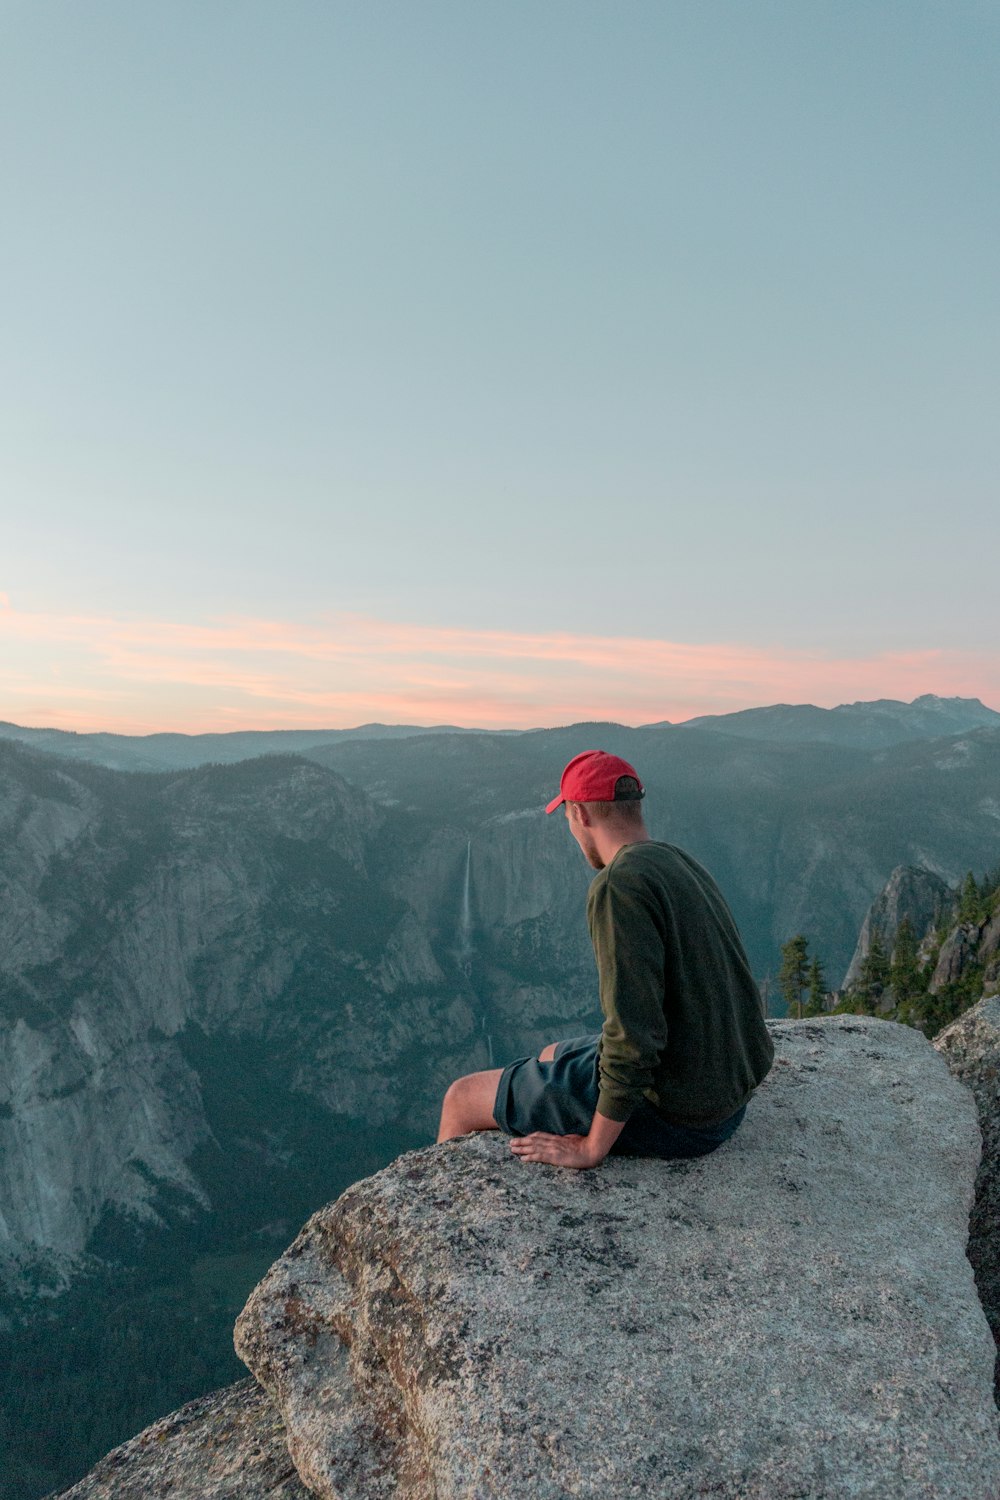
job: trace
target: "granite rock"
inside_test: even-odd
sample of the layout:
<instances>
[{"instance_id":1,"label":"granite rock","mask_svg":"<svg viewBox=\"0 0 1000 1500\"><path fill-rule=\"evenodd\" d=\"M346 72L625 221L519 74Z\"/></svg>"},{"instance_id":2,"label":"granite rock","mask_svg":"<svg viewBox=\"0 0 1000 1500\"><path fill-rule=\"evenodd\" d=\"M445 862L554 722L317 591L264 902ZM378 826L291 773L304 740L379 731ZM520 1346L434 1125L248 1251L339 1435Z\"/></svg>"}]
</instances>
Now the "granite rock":
<instances>
[{"instance_id":1,"label":"granite rock","mask_svg":"<svg viewBox=\"0 0 1000 1500\"><path fill-rule=\"evenodd\" d=\"M984 991L988 994L1000 988L1000 909L997 909L984 925L981 932L977 952L977 959L983 966Z\"/></svg>"},{"instance_id":2,"label":"granite rock","mask_svg":"<svg viewBox=\"0 0 1000 1500\"><path fill-rule=\"evenodd\" d=\"M996 910L984 925L979 941L978 954L981 960L986 962L1000 955L1000 910Z\"/></svg>"},{"instance_id":3,"label":"granite rock","mask_svg":"<svg viewBox=\"0 0 1000 1500\"><path fill-rule=\"evenodd\" d=\"M485 1134L407 1155L315 1215L251 1297L237 1324L237 1349L283 1414L290 1453L307 1488L333 1500L490 1500L515 1496L754 1500L916 1500L920 1497L993 1500L1000 1495L1000 1447L992 1388L994 1346L964 1251L981 1144L973 1101L919 1032L868 1017L835 1017L773 1025L777 1060L735 1137L706 1159L670 1162L616 1158L582 1174L518 1162L500 1137Z\"/></svg>"},{"instance_id":4,"label":"granite rock","mask_svg":"<svg viewBox=\"0 0 1000 1500\"><path fill-rule=\"evenodd\" d=\"M930 992L935 995L946 985L955 983L961 979L968 965L975 960L977 952L978 928L973 924L960 924L951 931L942 944L936 964L928 986Z\"/></svg>"},{"instance_id":5,"label":"granite rock","mask_svg":"<svg viewBox=\"0 0 1000 1500\"><path fill-rule=\"evenodd\" d=\"M975 1200L970 1219L968 1255L973 1267L982 1304L997 1343L996 1394L1000 1406L1000 995L981 1000L933 1040L952 1073L970 1088L975 1100L984 1147L975 1184Z\"/></svg>"}]
</instances>

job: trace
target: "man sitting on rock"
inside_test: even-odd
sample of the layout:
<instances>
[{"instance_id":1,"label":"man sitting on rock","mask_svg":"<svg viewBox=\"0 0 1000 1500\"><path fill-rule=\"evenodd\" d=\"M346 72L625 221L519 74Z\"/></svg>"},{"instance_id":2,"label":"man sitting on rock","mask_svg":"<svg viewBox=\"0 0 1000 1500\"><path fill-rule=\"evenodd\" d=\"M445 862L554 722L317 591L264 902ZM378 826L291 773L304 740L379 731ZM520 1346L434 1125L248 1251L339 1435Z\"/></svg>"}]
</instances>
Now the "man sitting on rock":
<instances>
[{"instance_id":1,"label":"man sitting on rock","mask_svg":"<svg viewBox=\"0 0 1000 1500\"><path fill-rule=\"evenodd\" d=\"M511 1136L511 1149L520 1159L577 1168L595 1167L610 1152L672 1158L707 1154L728 1138L740 1124L753 1091L769 1071L774 1055L756 987L734 920L716 884L704 868L677 847L650 839L642 814L643 787L634 768L621 758L596 749L579 754L564 768L558 796L545 809L550 814L562 805L570 831L596 874L588 893L587 918L598 968L603 1025L601 1033L547 1045L538 1055L455 1080L444 1097L438 1141L446 1141L468 1132L498 1128Z\"/></svg>"}]
</instances>

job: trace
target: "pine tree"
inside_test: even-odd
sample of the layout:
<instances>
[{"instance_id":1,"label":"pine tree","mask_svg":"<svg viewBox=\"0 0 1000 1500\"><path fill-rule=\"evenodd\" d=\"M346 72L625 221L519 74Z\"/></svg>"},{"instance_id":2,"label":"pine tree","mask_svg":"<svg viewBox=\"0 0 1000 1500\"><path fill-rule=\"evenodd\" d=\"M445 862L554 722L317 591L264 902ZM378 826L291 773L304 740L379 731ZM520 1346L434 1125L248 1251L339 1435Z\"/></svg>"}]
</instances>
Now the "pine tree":
<instances>
[{"instance_id":1,"label":"pine tree","mask_svg":"<svg viewBox=\"0 0 1000 1500\"><path fill-rule=\"evenodd\" d=\"M889 979L897 1014L896 1018L907 1024L916 1024L918 1010L917 1003L924 992L929 974L921 971L918 960L918 944L909 918L904 918L897 929L889 973Z\"/></svg>"},{"instance_id":2,"label":"pine tree","mask_svg":"<svg viewBox=\"0 0 1000 1500\"><path fill-rule=\"evenodd\" d=\"M879 930L873 929L868 951L862 963L856 992L857 998L865 1013L874 1014L878 1007L878 1002L889 980L890 965Z\"/></svg>"},{"instance_id":3,"label":"pine tree","mask_svg":"<svg viewBox=\"0 0 1000 1500\"><path fill-rule=\"evenodd\" d=\"M974 875L970 870L966 876L961 889L959 900L958 919L959 923L977 923L982 919L983 913L982 909L984 904Z\"/></svg>"},{"instance_id":4,"label":"pine tree","mask_svg":"<svg viewBox=\"0 0 1000 1500\"><path fill-rule=\"evenodd\" d=\"M862 964L861 977L870 989L876 989L880 992L888 981L890 965L881 935L877 929L873 932L868 952Z\"/></svg>"},{"instance_id":5,"label":"pine tree","mask_svg":"<svg viewBox=\"0 0 1000 1500\"><path fill-rule=\"evenodd\" d=\"M823 1014L825 1010L826 993L824 967L818 956L813 956L808 972L808 990L807 1001L803 1014L807 1016L817 1016Z\"/></svg>"},{"instance_id":6,"label":"pine tree","mask_svg":"<svg viewBox=\"0 0 1000 1500\"><path fill-rule=\"evenodd\" d=\"M778 977L780 990L787 1006L789 1018L795 1006L798 1018L802 1019L802 994L808 982L808 940L800 933L783 945L781 950L782 966Z\"/></svg>"}]
</instances>

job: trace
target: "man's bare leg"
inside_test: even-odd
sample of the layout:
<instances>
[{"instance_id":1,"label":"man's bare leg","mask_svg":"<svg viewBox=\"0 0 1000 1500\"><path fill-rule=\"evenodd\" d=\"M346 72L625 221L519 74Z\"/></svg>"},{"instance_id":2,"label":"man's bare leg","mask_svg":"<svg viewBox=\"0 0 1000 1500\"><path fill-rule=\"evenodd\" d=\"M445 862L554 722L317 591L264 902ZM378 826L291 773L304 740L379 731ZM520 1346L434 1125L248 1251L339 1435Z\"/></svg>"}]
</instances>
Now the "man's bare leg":
<instances>
[{"instance_id":1,"label":"man's bare leg","mask_svg":"<svg viewBox=\"0 0 1000 1500\"><path fill-rule=\"evenodd\" d=\"M493 1109L502 1069L494 1069L463 1076L450 1085L444 1099L437 1142L440 1143L472 1131L497 1129ZM552 1061L557 1043L552 1043L544 1047L537 1057L539 1061Z\"/></svg>"},{"instance_id":2,"label":"man's bare leg","mask_svg":"<svg viewBox=\"0 0 1000 1500\"><path fill-rule=\"evenodd\" d=\"M460 1077L448 1087L443 1103L438 1138L438 1144L473 1131L493 1130L497 1128L493 1115L497 1089L503 1070L494 1069Z\"/></svg>"}]
</instances>

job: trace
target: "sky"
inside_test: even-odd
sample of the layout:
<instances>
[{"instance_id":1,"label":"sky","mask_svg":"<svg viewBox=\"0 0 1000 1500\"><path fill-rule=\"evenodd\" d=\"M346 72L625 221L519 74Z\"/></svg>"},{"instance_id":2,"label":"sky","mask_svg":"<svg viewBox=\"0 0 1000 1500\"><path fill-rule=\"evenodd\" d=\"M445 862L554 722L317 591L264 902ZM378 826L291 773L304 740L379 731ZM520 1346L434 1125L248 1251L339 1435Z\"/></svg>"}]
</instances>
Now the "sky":
<instances>
[{"instance_id":1,"label":"sky","mask_svg":"<svg viewBox=\"0 0 1000 1500\"><path fill-rule=\"evenodd\" d=\"M1000 446L1000 5L982 0L497 0L205 1L0 0L0 720L126 733L349 725L372 721L524 727L599 718L639 724L789 700L823 704L933 692L1000 702L997 589Z\"/></svg>"}]
</instances>

